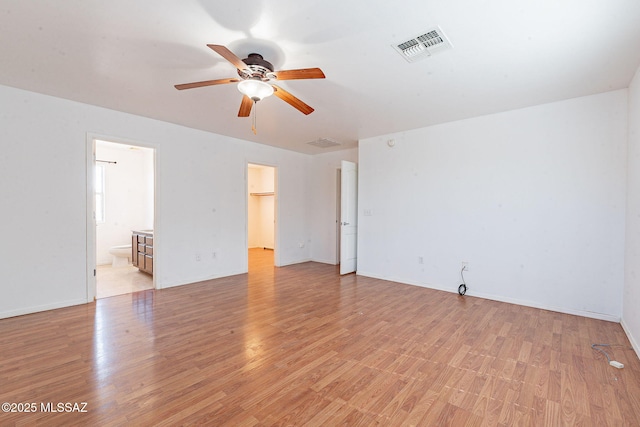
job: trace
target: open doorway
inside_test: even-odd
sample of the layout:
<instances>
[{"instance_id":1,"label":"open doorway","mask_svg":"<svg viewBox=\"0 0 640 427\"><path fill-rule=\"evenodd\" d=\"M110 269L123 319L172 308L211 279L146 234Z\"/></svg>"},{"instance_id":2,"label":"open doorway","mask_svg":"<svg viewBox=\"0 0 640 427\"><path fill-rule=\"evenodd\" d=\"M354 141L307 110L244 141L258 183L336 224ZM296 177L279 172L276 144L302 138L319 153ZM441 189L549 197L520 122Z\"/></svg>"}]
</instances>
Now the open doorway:
<instances>
[{"instance_id":1,"label":"open doorway","mask_svg":"<svg viewBox=\"0 0 640 427\"><path fill-rule=\"evenodd\" d=\"M275 167L249 163L247 168L248 201L247 205L248 263L249 271L265 268L271 268L277 264L276 243L276 217L277 213L276 202L276 178L277 172Z\"/></svg>"},{"instance_id":2,"label":"open doorway","mask_svg":"<svg viewBox=\"0 0 640 427\"><path fill-rule=\"evenodd\" d=\"M154 288L153 273L153 260L155 177L155 149L96 139L95 144L94 179L95 245L95 297L100 298L136 292Z\"/></svg>"}]
</instances>

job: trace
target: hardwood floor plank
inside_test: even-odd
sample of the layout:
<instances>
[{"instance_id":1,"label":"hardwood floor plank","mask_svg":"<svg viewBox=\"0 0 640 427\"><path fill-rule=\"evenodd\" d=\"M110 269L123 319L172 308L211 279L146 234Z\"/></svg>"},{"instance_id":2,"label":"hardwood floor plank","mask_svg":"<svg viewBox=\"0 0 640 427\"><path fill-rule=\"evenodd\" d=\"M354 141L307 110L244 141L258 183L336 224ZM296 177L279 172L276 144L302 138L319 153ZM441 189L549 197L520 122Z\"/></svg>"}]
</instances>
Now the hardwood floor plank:
<instances>
[{"instance_id":1,"label":"hardwood floor plank","mask_svg":"<svg viewBox=\"0 0 640 427\"><path fill-rule=\"evenodd\" d=\"M95 303L0 320L0 402L88 402L88 413L0 413L0 425L201 425L261 427L292 425L329 426L434 426L640 425L640 363L619 324L454 294L354 275L340 277L335 266L312 263L273 268L273 251L250 251L250 273L168 289L147 291L102 299ZM591 343L614 343L608 353L626 365L621 371L609 366L603 355L591 349Z\"/></svg>"}]
</instances>

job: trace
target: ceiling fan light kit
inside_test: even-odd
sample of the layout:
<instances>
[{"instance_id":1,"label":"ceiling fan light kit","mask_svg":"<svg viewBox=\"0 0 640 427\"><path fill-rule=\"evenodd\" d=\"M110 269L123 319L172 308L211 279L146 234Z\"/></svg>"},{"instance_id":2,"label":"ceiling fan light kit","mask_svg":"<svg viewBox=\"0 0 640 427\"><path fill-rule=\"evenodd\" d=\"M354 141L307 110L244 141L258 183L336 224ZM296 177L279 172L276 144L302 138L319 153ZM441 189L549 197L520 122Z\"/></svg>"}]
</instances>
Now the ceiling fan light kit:
<instances>
[{"instance_id":1,"label":"ceiling fan light kit","mask_svg":"<svg viewBox=\"0 0 640 427\"><path fill-rule=\"evenodd\" d=\"M220 79L175 85L176 89L180 90L232 83L238 83L237 87L243 96L237 117L249 117L253 106L256 102L273 94L306 115L310 114L314 109L284 89L269 82L273 80L292 80L325 78L324 74L320 68L312 68L275 71L273 65L257 53L250 53L247 58L241 59L223 45L208 44L209 47L236 67L239 78L232 78ZM255 134L255 125L253 129Z\"/></svg>"},{"instance_id":2,"label":"ceiling fan light kit","mask_svg":"<svg viewBox=\"0 0 640 427\"><path fill-rule=\"evenodd\" d=\"M260 80L251 79L249 80L244 80L238 83L237 87L240 92L248 97L255 102L256 102L274 94L274 88L269 84Z\"/></svg>"}]
</instances>

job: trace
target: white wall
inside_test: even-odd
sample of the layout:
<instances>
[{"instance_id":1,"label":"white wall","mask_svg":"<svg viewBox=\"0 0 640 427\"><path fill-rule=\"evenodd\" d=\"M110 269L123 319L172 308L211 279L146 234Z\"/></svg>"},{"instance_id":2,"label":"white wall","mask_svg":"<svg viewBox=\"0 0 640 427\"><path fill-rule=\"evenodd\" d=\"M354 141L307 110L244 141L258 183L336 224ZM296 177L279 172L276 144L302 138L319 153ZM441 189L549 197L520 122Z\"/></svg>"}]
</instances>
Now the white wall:
<instances>
[{"instance_id":1,"label":"white wall","mask_svg":"<svg viewBox=\"0 0 640 427\"><path fill-rule=\"evenodd\" d=\"M108 251L111 247L115 246L131 244L131 230L140 230L153 229L154 205L154 155L153 150L147 148L133 147L123 144L117 144L98 141L96 145L96 159L112 161L117 163L101 163L105 168L105 203L106 213L104 223L97 224L96 258L98 265L111 264L112 258Z\"/></svg>"},{"instance_id":2,"label":"white wall","mask_svg":"<svg viewBox=\"0 0 640 427\"><path fill-rule=\"evenodd\" d=\"M336 246L336 234L337 184L337 172L340 168L342 160L357 162L358 154L358 148L345 150L326 153L313 156L310 171L311 177L308 198L308 203L310 207L310 217L311 225L310 229L312 254L313 261L332 264L336 264L337 255Z\"/></svg>"},{"instance_id":3,"label":"white wall","mask_svg":"<svg viewBox=\"0 0 640 427\"><path fill-rule=\"evenodd\" d=\"M465 275L469 290L467 294L618 321L622 313L622 294L624 266L627 90L606 93L363 140L359 148L359 211L358 274L453 291L460 285L461 261L469 262L469 270ZM396 146L390 149L387 140L394 138ZM372 216L362 216L364 209L372 210Z\"/></svg>"},{"instance_id":4,"label":"white wall","mask_svg":"<svg viewBox=\"0 0 640 427\"><path fill-rule=\"evenodd\" d=\"M156 287L163 288L247 271L246 238L246 165L248 161L279 166L280 235L279 256L284 265L310 259L309 247L300 248L297 242L309 240L306 198L310 156L187 128L163 122L7 87L0 86L0 199L4 202L0 220L0 234L4 243L0 251L0 269L2 276L0 287L0 318L79 303L87 302L87 222L86 217L87 133L108 137L102 139L123 140L156 149L156 232L154 250Z\"/></svg>"},{"instance_id":5,"label":"white wall","mask_svg":"<svg viewBox=\"0 0 640 427\"><path fill-rule=\"evenodd\" d=\"M639 67L629 88L628 144L627 185L627 192L625 274L625 282L623 302L623 311L622 324L636 352L640 357L640 69Z\"/></svg>"}]
</instances>

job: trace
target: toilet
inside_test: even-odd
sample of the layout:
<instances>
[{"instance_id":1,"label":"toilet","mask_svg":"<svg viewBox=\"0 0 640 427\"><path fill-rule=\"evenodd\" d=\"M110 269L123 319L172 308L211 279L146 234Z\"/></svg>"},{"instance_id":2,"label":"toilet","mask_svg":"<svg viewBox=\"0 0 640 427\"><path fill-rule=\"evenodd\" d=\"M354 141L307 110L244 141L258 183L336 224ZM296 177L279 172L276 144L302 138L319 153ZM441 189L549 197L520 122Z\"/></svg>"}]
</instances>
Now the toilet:
<instances>
[{"instance_id":1,"label":"toilet","mask_svg":"<svg viewBox=\"0 0 640 427\"><path fill-rule=\"evenodd\" d=\"M132 247L130 243L129 245L125 245L110 247L109 252L113 258L112 263L112 267L121 267L129 265L129 260L131 256Z\"/></svg>"}]
</instances>

